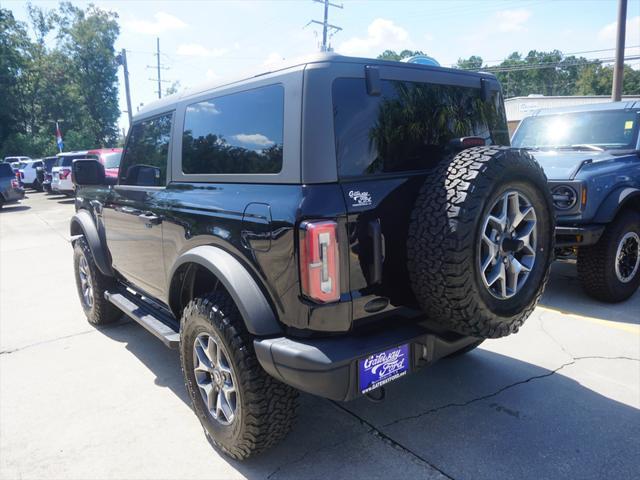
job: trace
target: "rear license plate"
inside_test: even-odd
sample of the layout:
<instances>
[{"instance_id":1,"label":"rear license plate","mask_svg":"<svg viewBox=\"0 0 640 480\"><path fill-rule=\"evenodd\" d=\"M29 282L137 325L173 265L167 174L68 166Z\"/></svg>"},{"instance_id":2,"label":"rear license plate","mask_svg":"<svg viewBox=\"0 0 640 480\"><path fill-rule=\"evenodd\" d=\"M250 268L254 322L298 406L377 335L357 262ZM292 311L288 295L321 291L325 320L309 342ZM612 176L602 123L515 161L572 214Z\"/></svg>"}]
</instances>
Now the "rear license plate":
<instances>
[{"instance_id":1,"label":"rear license plate","mask_svg":"<svg viewBox=\"0 0 640 480\"><path fill-rule=\"evenodd\" d=\"M405 344L397 347L373 354L366 358L358 361L359 381L360 392L364 394L406 375L409 370L409 345Z\"/></svg>"}]
</instances>

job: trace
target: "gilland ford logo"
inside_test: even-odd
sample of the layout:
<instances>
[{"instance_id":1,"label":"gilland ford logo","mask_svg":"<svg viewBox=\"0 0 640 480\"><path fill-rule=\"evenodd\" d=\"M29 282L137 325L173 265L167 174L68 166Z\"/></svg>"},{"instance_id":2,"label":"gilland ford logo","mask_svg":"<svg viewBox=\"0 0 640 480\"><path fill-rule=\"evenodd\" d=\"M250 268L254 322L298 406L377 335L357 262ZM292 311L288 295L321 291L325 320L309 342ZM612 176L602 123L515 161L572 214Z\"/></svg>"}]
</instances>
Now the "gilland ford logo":
<instances>
[{"instance_id":1,"label":"gilland ford logo","mask_svg":"<svg viewBox=\"0 0 640 480\"><path fill-rule=\"evenodd\" d=\"M359 361L360 389L362 393L366 393L370 391L405 375L408 371L409 345L403 345L396 348L377 353Z\"/></svg>"},{"instance_id":2,"label":"gilland ford logo","mask_svg":"<svg viewBox=\"0 0 640 480\"><path fill-rule=\"evenodd\" d=\"M366 206L371 205L372 201L371 196L369 192L365 192L350 190L348 196L354 201L351 205L355 207L362 206Z\"/></svg>"}]
</instances>

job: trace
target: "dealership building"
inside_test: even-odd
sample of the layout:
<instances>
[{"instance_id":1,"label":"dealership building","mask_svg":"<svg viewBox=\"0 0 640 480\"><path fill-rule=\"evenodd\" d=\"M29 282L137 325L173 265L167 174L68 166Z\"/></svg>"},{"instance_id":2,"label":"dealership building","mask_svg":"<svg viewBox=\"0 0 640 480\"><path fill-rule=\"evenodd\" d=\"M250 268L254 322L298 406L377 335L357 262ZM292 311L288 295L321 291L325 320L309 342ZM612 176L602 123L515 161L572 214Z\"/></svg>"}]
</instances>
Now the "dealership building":
<instances>
[{"instance_id":1,"label":"dealership building","mask_svg":"<svg viewBox=\"0 0 640 480\"><path fill-rule=\"evenodd\" d=\"M577 106L591 104L611 102L611 96L555 96L533 95L534 94L524 97L516 97L505 99L505 106L510 135L514 132L521 120L535 111L542 109ZM640 96L623 96L622 101L640 101Z\"/></svg>"}]
</instances>

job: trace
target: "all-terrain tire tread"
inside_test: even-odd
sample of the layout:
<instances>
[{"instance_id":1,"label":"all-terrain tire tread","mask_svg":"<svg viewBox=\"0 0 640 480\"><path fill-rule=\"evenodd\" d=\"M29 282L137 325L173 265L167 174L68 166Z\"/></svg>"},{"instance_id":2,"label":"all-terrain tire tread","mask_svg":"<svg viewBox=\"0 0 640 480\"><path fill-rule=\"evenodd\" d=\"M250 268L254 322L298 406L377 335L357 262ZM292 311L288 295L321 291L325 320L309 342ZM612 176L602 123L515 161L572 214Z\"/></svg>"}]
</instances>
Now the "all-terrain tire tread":
<instances>
[{"instance_id":1,"label":"all-terrain tire tread","mask_svg":"<svg viewBox=\"0 0 640 480\"><path fill-rule=\"evenodd\" d=\"M298 392L267 374L260 365L256 357L251 337L245 327L239 312L231 297L225 291L218 291L202 297L193 299L186 307L183 313L180 331L182 339L185 326L196 316L206 317L228 344L233 346L231 354L238 366L236 373L242 389L245 427L242 436L232 445L224 445L211 438L215 445L231 457L238 459L244 459L261 452L277 444L289 433L296 421ZM185 361L184 355L190 353L181 345L180 351L182 368L187 389L192 397L199 394L195 385L191 385L189 378L184 371Z\"/></svg>"}]
</instances>

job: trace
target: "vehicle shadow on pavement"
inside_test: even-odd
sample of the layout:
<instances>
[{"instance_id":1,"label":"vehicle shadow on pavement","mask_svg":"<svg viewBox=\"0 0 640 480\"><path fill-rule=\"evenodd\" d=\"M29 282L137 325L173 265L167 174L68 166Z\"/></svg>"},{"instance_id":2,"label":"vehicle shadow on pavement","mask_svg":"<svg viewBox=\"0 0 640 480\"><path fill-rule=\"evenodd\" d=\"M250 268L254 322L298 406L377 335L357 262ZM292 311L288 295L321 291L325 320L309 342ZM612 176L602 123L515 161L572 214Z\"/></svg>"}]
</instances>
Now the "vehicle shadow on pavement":
<instances>
[{"instance_id":1,"label":"vehicle shadow on pavement","mask_svg":"<svg viewBox=\"0 0 640 480\"><path fill-rule=\"evenodd\" d=\"M638 464L633 460L640 449L640 417L637 409L606 397L565 376L579 362L596 361L589 358L569 359L554 371L482 349L461 357L442 360L433 366L388 386L386 402L374 404L363 398L349 403L333 402L301 393L298 421L292 432L281 444L259 456L240 462L225 457L212 447L211 455L219 455L241 474L251 479L276 478L436 478L437 469L454 479L561 478L638 478ZM99 329L101 333L121 343L156 375L156 385L168 388L186 404L190 403L183 384L178 353L166 348L134 322ZM614 371L638 359L599 359Z\"/></svg>"},{"instance_id":2,"label":"vehicle shadow on pavement","mask_svg":"<svg viewBox=\"0 0 640 480\"><path fill-rule=\"evenodd\" d=\"M604 303L590 298L581 288L575 263L563 262L555 262L552 266L550 279L540 303L541 306L553 309L558 311L606 320L640 325L640 291L636 292L632 297L625 301L617 304Z\"/></svg>"},{"instance_id":3,"label":"vehicle shadow on pavement","mask_svg":"<svg viewBox=\"0 0 640 480\"><path fill-rule=\"evenodd\" d=\"M19 205L7 205L3 206L0 210L0 213L6 213L23 211L28 210L32 207L29 207L31 206L18 204Z\"/></svg>"}]
</instances>

